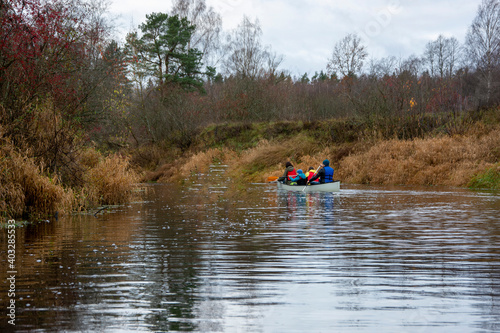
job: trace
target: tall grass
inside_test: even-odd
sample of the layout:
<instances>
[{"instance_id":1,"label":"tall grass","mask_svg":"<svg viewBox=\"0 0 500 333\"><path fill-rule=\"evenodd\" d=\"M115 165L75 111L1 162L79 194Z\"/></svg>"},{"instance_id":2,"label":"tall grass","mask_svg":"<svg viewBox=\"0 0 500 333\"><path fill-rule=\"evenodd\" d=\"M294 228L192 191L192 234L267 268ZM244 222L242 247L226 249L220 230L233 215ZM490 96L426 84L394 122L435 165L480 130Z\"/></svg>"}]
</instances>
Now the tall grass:
<instances>
[{"instance_id":1,"label":"tall grass","mask_svg":"<svg viewBox=\"0 0 500 333\"><path fill-rule=\"evenodd\" d=\"M147 173L143 179L146 181L172 182L181 182L189 176L207 172L211 164L215 162L222 163L233 160L237 153L227 148L209 148L209 149L179 157L161 165L156 171Z\"/></svg>"},{"instance_id":2,"label":"tall grass","mask_svg":"<svg viewBox=\"0 0 500 333\"><path fill-rule=\"evenodd\" d=\"M138 173L131 169L129 162L129 158L116 154L106 157L96 155L97 161L92 163L92 167L87 170L84 174L85 185L80 190L78 197L79 208L86 208L101 204L107 205L120 204L130 201L134 194L133 192L134 186L140 179Z\"/></svg>"},{"instance_id":3,"label":"tall grass","mask_svg":"<svg viewBox=\"0 0 500 333\"><path fill-rule=\"evenodd\" d=\"M469 181L468 186L472 188L500 189L500 163L497 164L490 168L489 168L482 172L477 173L473 178Z\"/></svg>"},{"instance_id":4,"label":"tall grass","mask_svg":"<svg viewBox=\"0 0 500 333\"><path fill-rule=\"evenodd\" d=\"M72 208L73 200L73 194L72 190L63 188L57 176L49 177L45 175L43 168L35 164L33 158L28 157L24 154L19 153L7 139L0 139L0 209L2 217L14 217L21 216L34 218L53 214L57 211L62 212L66 212Z\"/></svg>"},{"instance_id":5,"label":"tall grass","mask_svg":"<svg viewBox=\"0 0 500 333\"><path fill-rule=\"evenodd\" d=\"M28 219L33 219L50 216L57 212L62 213L67 213L73 210L89 208L99 204L117 204L129 201L133 195L133 186L139 179L138 174L130 169L128 159L115 155L105 157L93 149L87 149L80 157L79 165L85 168L78 177L83 177L83 186L68 187L63 184L57 174L53 174L35 162L34 158L27 156L30 154L20 152L5 138L0 138L0 216L8 218L22 217Z\"/></svg>"},{"instance_id":6,"label":"tall grass","mask_svg":"<svg viewBox=\"0 0 500 333\"><path fill-rule=\"evenodd\" d=\"M489 168L500 159L500 154L498 150L500 146L500 130L498 129L479 137L475 135L447 136L436 138L408 140L391 140L379 142L363 153L347 157L339 162L339 176L345 181L355 183L384 184L413 184L436 185L466 186L474 175Z\"/></svg>"}]
</instances>

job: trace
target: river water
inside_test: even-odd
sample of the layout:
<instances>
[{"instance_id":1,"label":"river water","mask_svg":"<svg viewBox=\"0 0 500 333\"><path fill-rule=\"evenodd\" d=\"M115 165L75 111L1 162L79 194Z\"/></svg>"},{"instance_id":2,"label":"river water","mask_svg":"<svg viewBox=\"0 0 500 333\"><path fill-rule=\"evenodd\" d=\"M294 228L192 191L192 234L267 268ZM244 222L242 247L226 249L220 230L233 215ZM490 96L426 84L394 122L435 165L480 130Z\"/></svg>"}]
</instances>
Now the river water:
<instances>
[{"instance_id":1,"label":"river water","mask_svg":"<svg viewBox=\"0 0 500 333\"><path fill-rule=\"evenodd\" d=\"M106 210L96 215L76 215L16 229L15 329L19 332L360 332L500 332L500 193L445 188L342 185L341 193L291 193L278 191L273 184L230 185L223 165L213 165L206 174L187 180L183 187L165 184L146 185L144 201ZM8 295L7 229L0 231L0 297L1 305L0 332L12 331L6 309L11 299Z\"/></svg>"}]
</instances>

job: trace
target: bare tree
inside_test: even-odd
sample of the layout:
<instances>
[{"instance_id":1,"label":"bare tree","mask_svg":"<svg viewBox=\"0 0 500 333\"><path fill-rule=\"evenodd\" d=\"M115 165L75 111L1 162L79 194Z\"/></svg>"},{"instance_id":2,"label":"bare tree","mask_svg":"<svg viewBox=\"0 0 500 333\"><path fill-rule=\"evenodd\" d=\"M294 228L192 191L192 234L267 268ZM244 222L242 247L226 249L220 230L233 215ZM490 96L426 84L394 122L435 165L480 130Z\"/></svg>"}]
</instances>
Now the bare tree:
<instances>
[{"instance_id":1,"label":"bare tree","mask_svg":"<svg viewBox=\"0 0 500 333\"><path fill-rule=\"evenodd\" d=\"M369 66L369 74L374 77L379 78L385 75L390 75L394 74L397 64L397 58L394 56L389 56L389 57L378 59L371 59Z\"/></svg>"},{"instance_id":2,"label":"bare tree","mask_svg":"<svg viewBox=\"0 0 500 333\"><path fill-rule=\"evenodd\" d=\"M327 69L330 74L340 74L343 76L353 75L361 71L364 61L368 54L364 45L362 45L360 37L356 34L349 34L340 41L336 43L332 54L332 58L328 60Z\"/></svg>"},{"instance_id":3,"label":"bare tree","mask_svg":"<svg viewBox=\"0 0 500 333\"><path fill-rule=\"evenodd\" d=\"M449 77L453 75L455 71L456 65L459 59L460 49L460 45L457 39L453 37L447 38L441 35L434 41L427 43L424 55L425 62L427 63L431 76Z\"/></svg>"},{"instance_id":4,"label":"bare tree","mask_svg":"<svg viewBox=\"0 0 500 333\"><path fill-rule=\"evenodd\" d=\"M261 40L262 32L259 21L251 22L248 17L244 16L242 23L237 28L227 35L227 41L226 48L227 58L222 62L227 75L233 74L243 77L253 79L261 77L265 74L274 74L284 58L272 52L270 46L263 46Z\"/></svg>"},{"instance_id":5,"label":"bare tree","mask_svg":"<svg viewBox=\"0 0 500 333\"><path fill-rule=\"evenodd\" d=\"M217 52L221 47L222 18L220 14L215 12L214 7L207 7L205 0L174 0L173 8L171 14L185 18L196 27L189 43L188 48L196 48L203 53L203 63L208 66L216 66L220 59Z\"/></svg>"},{"instance_id":6,"label":"bare tree","mask_svg":"<svg viewBox=\"0 0 500 333\"><path fill-rule=\"evenodd\" d=\"M267 54L268 54L267 59L267 73L271 75L277 76L278 74L278 68L281 64L283 60L283 56L276 53L276 52L269 50ZM283 73L283 71L280 72Z\"/></svg>"},{"instance_id":7,"label":"bare tree","mask_svg":"<svg viewBox=\"0 0 500 333\"><path fill-rule=\"evenodd\" d=\"M471 66L476 69L485 87L486 91L484 99L487 104L490 102L494 87L494 74L497 70L500 62L500 2L497 0L483 0L478 9L477 15L468 31L466 38L467 57L471 62Z\"/></svg>"},{"instance_id":8,"label":"bare tree","mask_svg":"<svg viewBox=\"0 0 500 333\"><path fill-rule=\"evenodd\" d=\"M415 77L417 77L421 74L424 60L421 58L414 55L410 55L409 57L405 59L401 59L399 63L399 69L398 67L395 74L400 75L405 72Z\"/></svg>"},{"instance_id":9,"label":"bare tree","mask_svg":"<svg viewBox=\"0 0 500 333\"><path fill-rule=\"evenodd\" d=\"M463 46L461 46L459 41L454 37L450 37L448 41L448 49L447 76L451 76L455 75L458 69L459 64L462 62L463 56Z\"/></svg>"},{"instance_id":10,"label":"bare tree","mask_svg":"<svg viewBox=\"0 0 500 333\"><path fill-rule=\"evenodd\" d=\"M438 65L438 58L444 54L439 52L440 47L442 48L443 44L441 43L440 42L442 35L440 35L437 41L427 43L425 48L424 55L425 62L427 63L429 72L431 76L435 76L436 74L437 69Z\"/></svg>"}]
</instances>

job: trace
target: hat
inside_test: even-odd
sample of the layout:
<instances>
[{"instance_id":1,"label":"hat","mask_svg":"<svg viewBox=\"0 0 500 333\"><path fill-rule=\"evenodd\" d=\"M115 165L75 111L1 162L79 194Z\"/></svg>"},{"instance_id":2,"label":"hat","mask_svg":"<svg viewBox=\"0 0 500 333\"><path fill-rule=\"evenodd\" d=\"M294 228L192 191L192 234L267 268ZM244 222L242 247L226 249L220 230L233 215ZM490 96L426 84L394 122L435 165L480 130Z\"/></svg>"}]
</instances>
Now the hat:
<instances>
[{"instance_id":1,"label":"hat","mask_svg":"<svg viewBox=\"0 0 500 333\"><path fill-rule=\"evenodd\" d=\"M325 166L329 166L329 162L330 163L328 159L326 159L323 161L323 165Z\"/></svg>"},{"instance_id":2,"label":"hat","mask_svg":"<svg viewBox=\"0 0 500 333\"><path fill-rule=\"evenodd\" d=\"M303 170L302 169L298 169L297 172L297 173L301 174L299 173L303 173Z\"/></svg>"},{"instance_id":3,"label":"hat","mask_svg":"<svg viewBox=\"0 0 500 333\"><path fill-rule=\"evenodd\" d=\"M293 166L291 162L289 161L287 162L286 163L286 167Z\"/></svg>"}]
</instances>

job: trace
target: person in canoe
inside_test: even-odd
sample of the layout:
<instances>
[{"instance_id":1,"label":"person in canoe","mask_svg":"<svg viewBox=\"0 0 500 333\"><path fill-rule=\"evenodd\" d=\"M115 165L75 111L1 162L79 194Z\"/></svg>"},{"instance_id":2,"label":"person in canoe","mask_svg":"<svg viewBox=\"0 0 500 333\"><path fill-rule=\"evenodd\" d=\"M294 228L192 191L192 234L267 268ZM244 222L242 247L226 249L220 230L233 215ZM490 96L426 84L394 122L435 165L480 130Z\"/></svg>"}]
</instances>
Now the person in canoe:
<instances>
[{"instance_id":1,"label":"person in canoe","mask_svg":"<svg viewBox=\"0 0 500 333\"><path fill-rule=\"evenodd\" d=\"M297 175L293 177L291 177L292 183L291 181L290 185L307 185L307 178L302 169L298 169L297 171Z\"/></svg>"},{"instance_id":2,"label":"person in canoe","mask_svg":"<svg viewBox=\"0 0 500 333\"><path fill-rule=\"evenodd\" d=\"M307 180L310 181L311 178L315 175L316 171L314 168L315 167L310 166L308 169L308 171L306 173Z\"/></svg>"},{"instance_id":3,"label":"person in canoe","mask_svg":"<svg viewBox=\"0 0 500 333\"><path fill-rule=\"evenodd\" d=\"M333 182L333 179L334 169L329 166L329 160L325 159L317 172L313 177L309 179L308 183L312 184L311 185L328 183ZM317 180L319 177L319 183Z\"/></svg>"},{"instance_id":4,"label":"person in canoe","mask_svg":"<svg viewBox=\"0 0 500 333\"><path fill-rule=\"evenodd\" d=\"M283 183L290 184L292 181L292 177L296 177L297 175L297 173L293 166L291 162L287 161L285 166L286 168L284 172L282 177L278 178L278 181Z\"/></svg>"}]
</instances>

